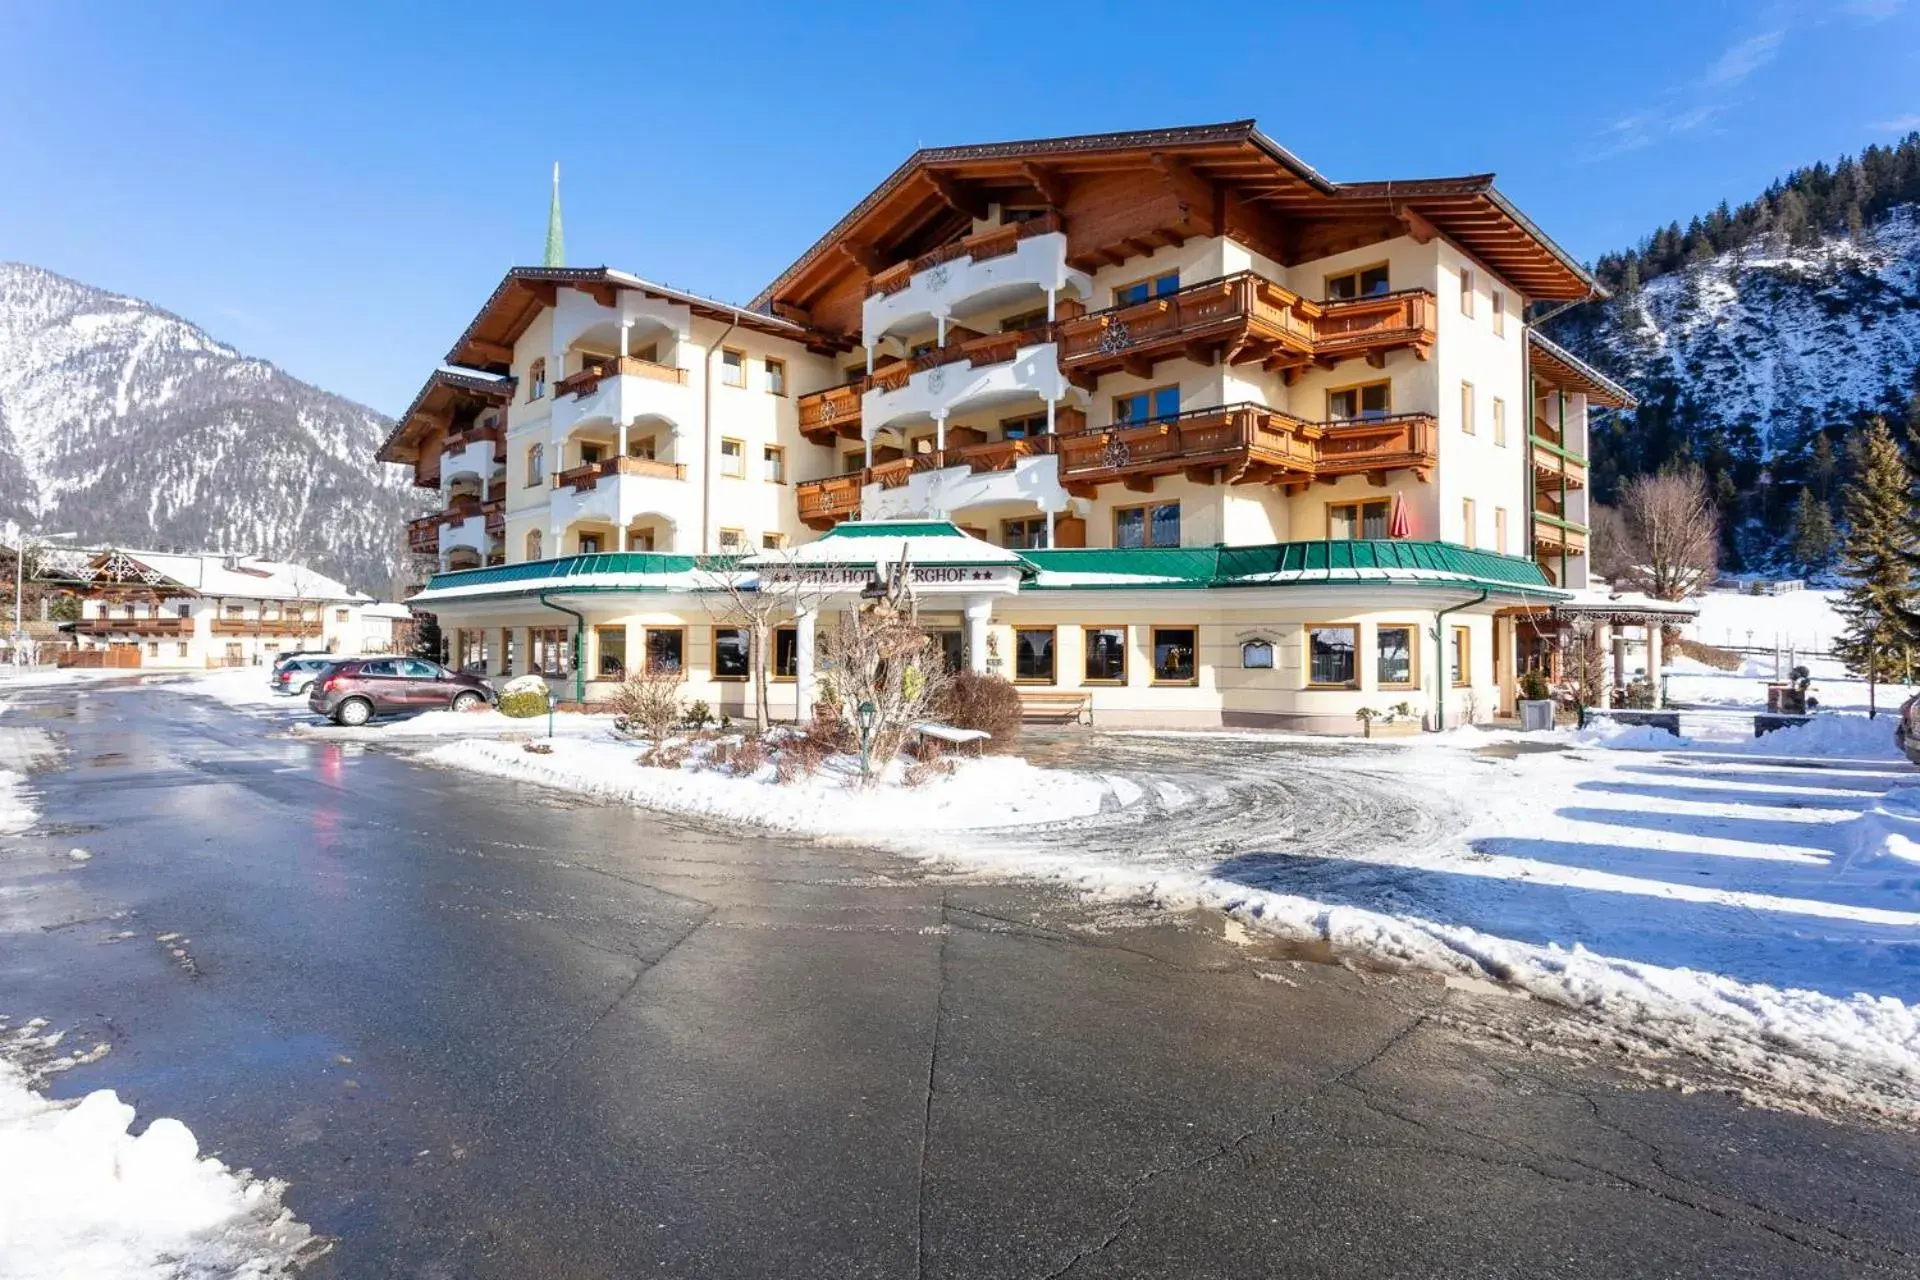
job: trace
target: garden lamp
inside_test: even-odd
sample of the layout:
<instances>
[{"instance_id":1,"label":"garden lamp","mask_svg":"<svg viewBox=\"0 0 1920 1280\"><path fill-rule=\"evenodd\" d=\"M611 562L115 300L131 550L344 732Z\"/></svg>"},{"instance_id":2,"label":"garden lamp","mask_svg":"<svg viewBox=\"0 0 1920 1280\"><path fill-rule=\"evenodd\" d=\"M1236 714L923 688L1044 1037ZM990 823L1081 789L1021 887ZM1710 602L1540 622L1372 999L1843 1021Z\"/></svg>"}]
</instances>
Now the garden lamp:
<instances>
[{"instance_id":1,"label":"garden lamp","mask_svg":"<svg viewBox=\"0 0 1920 1280\"><path fill-rule=\"evenodd\" d=\"M872 731L877 717L877 709L871 700L861 702L857 710L857 717L860 729L861 741L861 760L863 777L870 777L870 757L869 752Z\"/></svg>"}]
</instances>

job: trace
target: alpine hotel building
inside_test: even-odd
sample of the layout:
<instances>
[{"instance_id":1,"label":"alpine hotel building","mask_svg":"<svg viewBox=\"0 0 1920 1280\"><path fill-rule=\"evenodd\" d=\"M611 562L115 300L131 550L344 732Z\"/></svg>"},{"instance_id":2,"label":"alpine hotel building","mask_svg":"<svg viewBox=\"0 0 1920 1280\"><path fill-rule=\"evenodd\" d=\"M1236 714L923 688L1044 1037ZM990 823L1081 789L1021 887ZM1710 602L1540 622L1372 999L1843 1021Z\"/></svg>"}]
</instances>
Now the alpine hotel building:
<instances>
[{"instance_id":1,"label":"alpine hotel building","mask_svg":"<svg viewBox=\"0 0 1920 1280\"><path fill-rule=\"evenodd\" d=\"M1485 719L1510 706L1544 611L1584 585L1587 409L1626 403L1620 388L1527 330L1529 303L1601 296L1594 279L1505 199L1487 177L1334 183L1243 122L1224 125L918 151L745 308L722 304L607 268L515 268L500 282L379 451L444 500L408 537L441 568L412 604L438 614L454 663L498 676L545 673L561 698L592 700L638 663L671 663L686 674L690 696L737 715L752 695L744 643L719 576L791 599L790 622L774 633L774 715L810 712L815 637L868 581L903 564L953 660L1012 678L1036 710L1079 714L1099 725L1258 725L1355 732L1357 709L1407 707L1402 726Z\"/></svg>"}]
</instances>

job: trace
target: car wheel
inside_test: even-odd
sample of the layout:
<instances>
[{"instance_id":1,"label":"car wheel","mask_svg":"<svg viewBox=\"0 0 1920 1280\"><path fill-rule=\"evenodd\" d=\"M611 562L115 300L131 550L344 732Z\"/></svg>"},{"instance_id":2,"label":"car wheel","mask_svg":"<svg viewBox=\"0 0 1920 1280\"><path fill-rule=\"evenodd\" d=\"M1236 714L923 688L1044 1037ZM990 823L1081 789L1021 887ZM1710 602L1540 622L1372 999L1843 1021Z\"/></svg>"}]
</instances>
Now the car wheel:
<instances>
[{"instance_id":1,"label":"car wheel","mask_svg":"<svg viewBox=\"0 0 1920 1280\"><path fill-rule=\"evenodd\" d=\"M337 723L349 727L356 727L366 724L373 716L373 706L363 698L353 698L345 701L337 708L334 717Z\"/></svg>"},{"instance_id":2,"label":"car wheel","mask_svg":"<svg viewBox=\"0 0 1920 1280\"><path fill-rule=\"evenodd\" d=\"M467 691L458 694L452 699L451 707L452 711L464 713L472 711L483 701L479 694L471 691Z\"/></svg>"},{"instance_id":3,"label":"car wheel","mask_svg":"<svg viewBox=\"0 0 1920 1280\"><path fill-rule=\"evenodd\" d=\"M312 681L308 681L291 692L303 697L310 694L312 687Z\"/></svg>"}]
</instances>

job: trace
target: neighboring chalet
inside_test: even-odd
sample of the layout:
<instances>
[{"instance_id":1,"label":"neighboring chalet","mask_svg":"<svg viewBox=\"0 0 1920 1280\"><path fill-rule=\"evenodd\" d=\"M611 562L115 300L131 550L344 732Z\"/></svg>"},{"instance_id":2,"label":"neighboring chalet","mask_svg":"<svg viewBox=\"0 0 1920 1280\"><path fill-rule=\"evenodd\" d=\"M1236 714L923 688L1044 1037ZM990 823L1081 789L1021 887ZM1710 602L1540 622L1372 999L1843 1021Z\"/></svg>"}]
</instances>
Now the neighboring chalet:
<instances>
[{"instance_id":1,"label":"neighboring chalet","mask_svg":"<svg viewBox=\"0 0 1920 1280\"><path fill-rule=\"evenodd\" d=\"M1405 705L1430 724L1488 717L1512 701L1519 662L1515 624L1584 583L1586 406L1627 403L1619 388L1528 331L1529 304L1603 296L1595 280L1496 190L1490 176L1349 183L1330 181L1244 121L1233 124L920 150L743 308L607 268L529 267L508 271L379 451L442 496L441 511L414 523L410 544L443 568L416 602L438 614L459 663L502 675L538 671L590 698L639 662L675 664L708 703L732 710L746 697L740 632L719 624L701 555L740 556L792 588L783 567L804 559L816 587L884 570L889 552L956 571L922 602L956 660L1014 678L1035 706L1073 707L1106 724L1258 723L1353 731L1358 708ZM776 636L776 713L807 714L814 626L831 624L832 594L795 592L792 624ZM992 589L948 590L972 571Z\"/></svg>"},{"instance_id":2,"label":"neighboring chalet","mask_svg":"<svg viewBox=\"0 0 1920 1280\"><path fill-rule=\"evenodd\" d=\"M410 626L410 611L404 605L384 604L303 566L248 557L106 549L84 554L68 553L40 577L55 582L81 598L81 619L68 625L79 653L101 652L113 655L112 665L190 669L270 663L276 654L291 650L320 651L350 655L390 652Z\"/></svg>"}]
</instances>

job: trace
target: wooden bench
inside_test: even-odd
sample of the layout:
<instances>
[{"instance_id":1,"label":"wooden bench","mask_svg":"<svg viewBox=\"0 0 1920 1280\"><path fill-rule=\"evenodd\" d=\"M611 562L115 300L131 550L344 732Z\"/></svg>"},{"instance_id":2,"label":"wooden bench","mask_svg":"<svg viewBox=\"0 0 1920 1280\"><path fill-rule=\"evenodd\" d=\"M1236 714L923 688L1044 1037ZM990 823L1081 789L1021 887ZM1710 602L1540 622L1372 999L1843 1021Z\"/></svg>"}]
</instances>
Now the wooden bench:
<instances>
[{"instance_id":1,"label":"wooden bench","mask_svg":"<svg viewBox=\"0 0 1920 1280\"><path fill-rule=\"evenodd\" d=\"M1067 723L1090 722L1092 694L1088 692L1021 690L1017 693L1022 705L1022 720Z\"/></svg>"}]
</instances>

